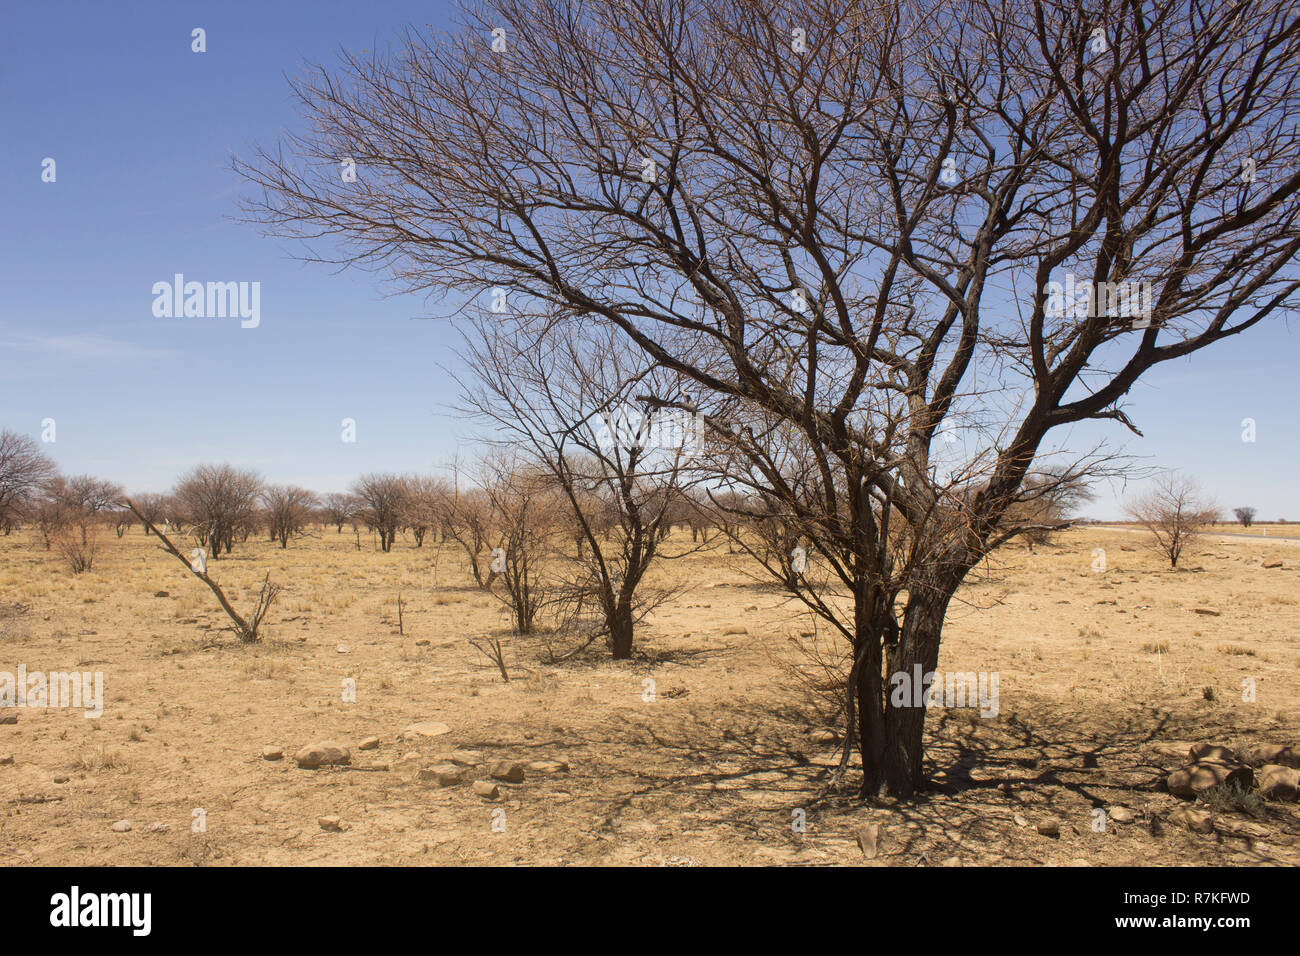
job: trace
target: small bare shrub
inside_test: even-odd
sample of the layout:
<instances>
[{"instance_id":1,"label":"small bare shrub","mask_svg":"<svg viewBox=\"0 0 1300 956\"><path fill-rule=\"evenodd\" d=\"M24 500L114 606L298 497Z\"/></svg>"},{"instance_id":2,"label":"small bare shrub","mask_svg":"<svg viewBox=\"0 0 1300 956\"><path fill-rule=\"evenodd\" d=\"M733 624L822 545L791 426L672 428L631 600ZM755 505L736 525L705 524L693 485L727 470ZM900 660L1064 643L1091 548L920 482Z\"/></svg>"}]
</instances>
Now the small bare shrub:
<instances>
[{"instance_id":1,"label":"small bare shrub","mask_svg":"<svg viewBox=\"0 0 1300 956\"><path fill-rule=\"evenodd\" d=\"M63 528L54 536L53 541L55 547L65 560L74 575L91 571L97 554L98 538L98 529L96 525L90 524L81 529Z\"/></svg>"}]
</instances>

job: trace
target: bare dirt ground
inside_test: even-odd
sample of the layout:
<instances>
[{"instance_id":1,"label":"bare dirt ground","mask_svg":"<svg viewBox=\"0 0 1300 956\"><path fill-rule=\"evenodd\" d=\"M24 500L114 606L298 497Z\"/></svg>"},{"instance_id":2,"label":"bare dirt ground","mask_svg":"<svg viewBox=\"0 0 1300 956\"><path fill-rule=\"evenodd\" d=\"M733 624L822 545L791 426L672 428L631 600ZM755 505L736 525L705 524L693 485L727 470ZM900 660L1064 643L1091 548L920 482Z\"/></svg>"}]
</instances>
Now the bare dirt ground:
<instances>
[{"instance_id":1,"label":"bare dirt ground","mask_svg":"<svg viewBox=\"0 0 1300 956\"><path fill-rule=\"evenodd\" d=\"M1175 865L1300 863L1300 812L1295 804L1266 803L1258 817L1219 812L1211 834L1152 823L1183 802L1158 787L1192 742L1300 744L1300 551L1260 539L1205 540L1171 573L1130 533L1094 529L1070 531L1034 554L1012 546L972 575L951 608L939 669L999 673L999 714L985 720L969 709L932 710L927 731L933 789L905 806L864 805L847 789L823 794L839 747L819 740L829 715L791 677L810 622L724 545L663 567L661 573L693 587L641 627L638 660L615 664L601 648L559 665L542 664L544 638L511 642L509 684L466 640L507 631L501 603L473 586L459 551L400 540L390 555L329 529L284 549L253 540L208 568L246 608L266 569L287 587L262 646L236 644L208 590L134 527L121 541L107 536L94 571L75 577L26 531L0 539L0 669L103 671L104 714L88 720L81 711L16 709L17 723L0 726L0 859L7 864L526 864ZM481 751L482 760L562 761L568 770L534 772L488 801L469 787L486 767L471 768L459 787L420 782L418 772L459 749ZM298 769L292 753L318 739L352 745L351 768ZM1093 830L1094 807L1136 810L1136 821ZM881 824L879 854L867 860L856 838L866 823ZM446 723L443 736L398 738L419 720ZM1060 837L1042 836L1035 826L1049 816L1060 820ZM1097 548L1106 550L1107 572L1092 570ZM1256 700L1243 701L1242 679L1255 681ZM322 830L322 816L338 816L340 831ZM355 680L356 702L342 699L347 679ZM283 748L284 760L263 759L265 747ZM380 738L376 750L355 749L369 735ZM397 633L398 590L405 634Z\"/></svg>"}]
</instances>

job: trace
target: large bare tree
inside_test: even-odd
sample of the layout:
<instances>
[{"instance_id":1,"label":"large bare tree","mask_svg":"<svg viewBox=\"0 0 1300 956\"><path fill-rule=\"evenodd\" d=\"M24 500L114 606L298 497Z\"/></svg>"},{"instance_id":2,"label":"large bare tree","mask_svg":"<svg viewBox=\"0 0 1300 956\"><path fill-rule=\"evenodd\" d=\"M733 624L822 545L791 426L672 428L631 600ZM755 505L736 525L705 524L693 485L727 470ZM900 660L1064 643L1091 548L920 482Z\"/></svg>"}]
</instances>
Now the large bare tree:
<instances>
[{"instance_id":1,"label":"large bare tree","mask_svg":"<svg viewBox=\"0 0 1300 956\"><path fill-rule=\"evenodd\" d=\"M759 487L814 548L826 585L800 591L853 648L846 697L864 768L863 792L907 796L923 783L924 708L891 700L888 675L935 669L946 609L967 572L990 550L1027 530L1007 517L1050 474L1075 483L1107 456L1055 456L1068 425L1096 418L1136 430L1122 400L1143 373L1295 309L1300 200L1300 26L1294 5L1274 0L1150 4L1037 0L793 0L775 7L741 0L491 0L465 13L462 35L408 34L394 52L349 56L295 85L310 131L236 165L260 190L249 213L280 235L343 240L336 256L313 244L308 255L387 268L411 290L491 298L501 321L544 314L615 328L657 364L695 383L686 408L732 438L730 472ZM356 161L356 181L338 175L343 160Z\"/></svg>"}]
</instances>

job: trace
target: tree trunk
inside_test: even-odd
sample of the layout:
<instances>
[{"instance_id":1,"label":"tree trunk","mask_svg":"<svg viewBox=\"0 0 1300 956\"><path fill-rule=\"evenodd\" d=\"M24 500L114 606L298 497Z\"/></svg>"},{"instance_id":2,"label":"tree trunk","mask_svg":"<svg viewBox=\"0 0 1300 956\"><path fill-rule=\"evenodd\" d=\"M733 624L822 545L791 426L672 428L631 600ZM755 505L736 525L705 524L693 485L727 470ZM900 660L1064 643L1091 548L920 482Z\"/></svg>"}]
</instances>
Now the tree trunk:
<instances>
[{"instance_id":1,"label":"tree trunk","mask_svg":"<svg viewBox=\"0 0 1300 956\"><path fill-rule=\"evenodd\" d=\"M882 633L877 624L877 595L861 585L855 600L855 642L854 665L850 675L851 694L846 702L851 709L850 719L856 718L857 743L863 769L862 797L872 797L879 793L884 783L885 726L884 697L881 674L882 664Z\"/></svg>"},{"instance_id":2,"label":"tree trunk","mask_svg":"<svg viewBox=\"0 0 1300 956\"><path fill-rule=\"evenodd\" d=\"M956 585L941 584L924 576L910 594L897 643L888 650L887 665L885 720L884 787L889 796L905 799L926 786L923 771L923 738L926 712L924 683L917 687L918 675L921 680L935 672L946 609Z\"/></svg>"},{"instance_id":3,"label":"tree trunk","mask_svg":"<svg viewBox=\"0 0 1300 956\"><path fill-rule=\"evenodd\" d=\"M630 604L625 601L620 601L607 623L610 631L609 641L612 657L617 660L631 659L634 640L634 630L632 610Z\"/></svg>"}]
</instances>

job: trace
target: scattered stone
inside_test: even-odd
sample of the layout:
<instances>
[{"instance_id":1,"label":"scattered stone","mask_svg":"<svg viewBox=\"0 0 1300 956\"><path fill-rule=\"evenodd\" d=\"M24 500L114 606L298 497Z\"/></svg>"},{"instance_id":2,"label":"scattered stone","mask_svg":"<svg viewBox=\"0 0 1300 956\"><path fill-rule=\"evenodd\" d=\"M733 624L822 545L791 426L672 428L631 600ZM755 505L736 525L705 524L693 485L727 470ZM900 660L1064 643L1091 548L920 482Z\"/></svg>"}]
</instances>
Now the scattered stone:
<instances>
[{"instance_id":1,"label":"scattered stone","mask_svg":"<svg viewBox=\"0 0 1300 956\"><path fill-rule=\"evenodd\" d=\"M1277 561L1266 562L1262 564L1262 568L1267 569L1274 569L1283 567L1283 562L1279 560Z\"/></svg>"},{"instance_id":2,"label":"scattered stone","mask_svg":"<svg viewBox=\"0 0 1300 956\"><path fill-rule=\"evenodd\" d=\"M405 728L399 736L401 740L413 740L425 737L434 737L444 735L451 731L450 726L444 723L433 721L421 721L412 724Z\"/></svg>"},{"instance_id":3,"label":"scattered stone","mask_svg":"<svg viewBox=\"0 0 1300 956\"><path fill-rule=\"evenodd\" d=\"M759 610L758 606L754 605L745 607L745 612L755 612Z\"/></svg>"},{"instance_id":4,"label":"scattered stone","mask_svg":"<svg viewBox=\"0 0 1300 956\"><path fill-rule=\"evenodd\" d=\"M364 751L373 750L379 747L380 741L377 736L369 736L360 741L357 746L357 750Z\"/></svg>"},{"instance_id":5,"label":"scattered stone","mask_svg":"<svg viewBox=\"0 0 1300 956\"><path fill-rule=\"evenodd\" d=\"M1242 761L1257 768L1267 764L1277 764L1289 767L1300 768L1300 753L1291 747L1274 744L1263 744L1245 748L1242 752Z\"/></svg>"},{"instance_id":6,"label":"scattered stone","mask_svg":"<svg viewBox=\"0 0 1300 956\"><path fill-rule=\"evenodd\" d=\"M472 788L473 792L480 796L490 799L495 799L499 797L500 792L498 787L489 781L479 780L472 783Z\"/></svg>"},{"instance_id":7,"label":"scattered stone","mask_svg":"<svg viewBox=\"0 0 1300 956\"><path fill-rule=\"evenodd\" d=\"M941 861L941 866L948 867L956 867L960 865L959 857L955 856L951 856Z\"/></svg>"},{"instance_id":8,"label":"scattered stone","mask_svg":"<svg viewBox=\"0 0 1300 956\"><path fill-rule=\"evenodd\" d=\"M1267 828L1255 822L1234 819L1227 817L1223 817L1214 819L1213 824L1215 831L1232 836L1250 840L1256 840L1267 836L1269 832Z\"/></svg>"},{"instance_id":9,"label":"scattered stone","mask_svg":"<svg viewBox=\"0 0 1300 956\"><path fill-rule=\"evenodd\" d=\"M1187 766L1170 774L1166 781L1169 792L1179 797L1192 798L1215 787L1236 784L1243 789L1249 789L1253 782L1254 775L1252 769L1243 765L1216 761L1204 760Z\"/></svg>"},{"instance_id":10,"label":"scattered stone","mask_svg":"<svg viewBox=\"0 0 1300 956\"><path fill-rule=\"evenodd\" d=\"M838 735L833 731L826 729L821 729L810 732L809 737L810 741L815 744L832 744L838 742Z\"/></svg>"},{"instance_id":11,"label":"scattered stone","mask_svg":"<svg viewBox=\"0 0 1300 956\"><path fill-rule=\"evenodd\" d=\"M150 832L161 833L165 833L170 831L170 825L165 822L156 822L150 825Z\"/></svg>"},{"instance_id":12,"label":"scattered stone","mask_svg":"<svg viewBox=\"0 0 1300 956\"><path fill-rule=\"evenodd\" d=\"M492 778L505 782L515 784L523 782L525 775L525 766L521 763L506 761L498 761L489 767L489 773Z\"/></svg>"},{"instance_id":13,"label":"scattered stone","mask_svg":"<svg viewBox=\"0 0 1300 956\"><path fill-rule=\"evenodd\" d=\"M1196 743L1189 749L1189 759L1194 763L1201 761L1213 761L1233 764L1237 764L1241 762L1233 751L1224 746L1206 743Z\"/></svg>"},{"instance_id":14,"label":"scattered stone","mask_svg":"<svg viewBox=\"0 0 1300 956\"><path fill-rule=\"evenodd\" d=\"M1194 608L1194 613L1209 616L1222 616L1220 611L1208 608Z\"/></svg>"},{"instance_id":15,"label":"scattered stone","mask_svg":"<svg viewBox=\"0 0 1300 956\"><path fill-rule=\"evenodd\" d=\"M339 644L336 649L337 652L341 654L345 654L350 652L350 646L343 644Z\"/></svg>"},{"instance_id":16,"label":"scattered stone","mask_svg":"<svg viewBox=\"0 0 1300 956\"><path fill-rule=\"evenodd\" d=\"M1204 833L1211 833L1214 829L1213 816L1210 810L1185 805L1177 807L1169 813L1168 818L1169 822L1184 827L1193 832Z\"/></svg>"},{"instance_id":17,"label":"scattered stone","mask_svg":"<svg viewBox=\"0 0 1300 956\"><path fill-rule=\"evenodd\" d=\"M132 830L132 824L126 820L121 820L112 824L110 828L113 832L128 832Z\"/></svg>"},{"instance_id":18,"label":"scattered stone","mask_svg":"<svg viewBox=\"0 0 1300 956\"><path fill-rule=\"evenodd\" d=\"M729 625L723 628L722 633L723 636L736 635L747 635L748 633L747 627L740 625Z\"/></svg>"},{"instance_id":19,"label":"scattered stone","mask_svg":"<svg viewBox=\"0 0 1300 956\"><path fill-rule=\"evenodd\" d=\"M1286 800L1300 800L1300 770L1276 764L1270 764L1261 768L1259 776L1259 792L1265 799Z\"/></svg>"},{"instance_id":20,"label":"scattered stone","mask_svg":"<svg viewBox=\"0 0 1300 956\"><path fill-rule=\"evenodd\" d=\"M283 759L283 749L278 747L269 746L262 748L261 755L264 760L273 761L277 761Z\"/></svg>"},{"instance_id":21,"label":"scattered stone","mask_svg":"<svg viewBox=\"0 0 1300 956\"><path fill-rule=\"evenodd\" d=\"M326 742L319 742L305 746L296 753L294 758L300 768L309 769L317 769L322 766L345 765L350 763L350 752L347 748L338 744Z\"/></svg>"},{"instance_id":22,"label":"scattered stone","mask_svg":"<svg viewBox=\"0 0 1300 956\"><path fill-rule=\"evenodd\" d=\"M53 782L56 784L65 784L69 782L70 778L65 775L58 775L53 778Z\"/></svg>"},{"instance_id":23,"label":"scattered stone","mask_svg":"<svg viewBox=\"0 0 1300 956\"><path fill-rule=\"evenodd\" d=\"M18 715L14 712L9 714L0 714L0 725L7 725L16 724L18 721Z\"/></svg>"},{"instance_id":24,"label":"scattered stone","mask_svg":"<svg viewBox=\"0 0 1300 956\"><path fill-rule=\"evenodd\" d=\"M0 756L0 765L13 765L15 761L14 754L5 754Z\"/></svg>"},{"instance_id":25,"label":"scattered stone","mask_svg":"<svg viewBox=\"0 0 1300 956\"><path fill-rule=\"evenodd\" d=\"M318 817L318 824L323 831L330 832L340 832L344 829L340 817L335 815Z\"/></svg>"},{"instance_id":26,"label":"scattered stone","mask_svg":"<svg viewBox=\"0 0 1300 956\"><path fill-rule=\"evenodd\" d=\"M426 647L431 645L430 639L424 638L415 641L415 646L420 647Z\"/></svg>"},{"instance_id":27,"label":"scattered stone","mask_svg":"<svg viewBox=\"0 0 1300 956\"><path fill-rule=\"evenodd\" d=\"M549 759L544 759L531 762L527 764L527 770L537 773L546 774L562 773L570 771L567 763L559 760Z\"/></svg>"},{"instance_id":28,"label":"scattered stone","mask_svg":"<svg viewBox=\"0 0 1300 956\"><path fill-rule=\"evenodd\" d=\"M154 593L154 598L166 598L170 597L169 591L164 590L159 590Z\"/></svg>"},{"instance_id":29,"label":"scattered stone","mask_svg":"<svg viewBox=\"0 0 1300 956\"><path fill-rule=\"evenodd\" d=\"M452 751L450 758L452 762L465 766L480 766L485 760L483 753L479 751L464 749L457 749Z\"/></svg>"},{"instance_id":30,"label":"scattered stone","mask_svg":"<svg viewBox=\"0 0 1300 956\"><path fill-rule=\"evenodd\" d=\"M1122 806L1117 806L1109 808L1108 815L1114 822L1122 824L1132 823L1136 818L1136 813L1132 809Z\"/></svg>"},{"instance_id":31,"label":"scattered stone","mask_svg":"<svg viewBox=\"0 0 1300 956\"><path fill-rule=\"evenodd\" d=\"M1029 827L1029 822L1022 814L1015 814L1012 819L1018 827Z\"/></svg>"},{"instance_id":32,"label":"scattered stone","mask_svg":"<svg viewBox=\"0 0 1300 956\"><path fill-rule=\"evenodd\" d=\"M442 787L460 786L464 779L464 772L462 768L452 763L443 763L422 769L418 773L418 781L426 783L434 783Z\"/></svg>"},{"instance_id":33,"label":"scattered stone","mask_svg":"<svg viewBox=\"0 0 1300 956\"><path fill-rule=\"evenodd\" d=\"M1060 822L1058 818L1050 817L1039 821L1036 825L1037 832L1041 835L1053 838L1059 838L1060 834Z\"/></svg>"},{"instance_id":34,"label":"scattered stone","mask_svg":"<svg viewBox=\"0 0 1300 956\"><path fill-rule=\"evenodd\" d=\"M858 844L864 855L868 859L875 859L879 851L879 841L881 833L881 826L875 822L866 825L859 830L857 838Z\"/></svg>"}]
</instances>

